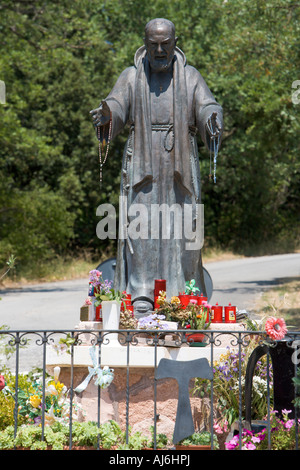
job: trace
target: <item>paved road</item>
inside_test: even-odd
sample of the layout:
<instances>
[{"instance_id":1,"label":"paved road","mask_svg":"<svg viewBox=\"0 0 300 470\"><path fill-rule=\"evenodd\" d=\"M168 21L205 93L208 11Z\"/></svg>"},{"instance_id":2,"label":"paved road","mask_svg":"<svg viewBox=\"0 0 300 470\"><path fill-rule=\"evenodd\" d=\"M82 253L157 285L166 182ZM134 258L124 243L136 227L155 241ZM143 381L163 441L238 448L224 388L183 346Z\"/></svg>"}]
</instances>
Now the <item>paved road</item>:
<instances>
[{"instance_id":1,"label":"paved road","mask_svg":"<svg viewBox=\"0 0 300 470\"><path fill-rule=\"evenodd\" d=\"M87 296L88 288L88 279L73 280L29 285L18 288L0 290L0 325L6 324L12 329L73 329L79 320L81 306ZM210 303L219 303L219 305L226 305L230 302L239 309L251 310L254 299L267 289L271 288L283 279L292 279L300 276L300 253L298 254L287 254L272 256L255 257L208 263L206 267L213 280L213 293Z\"/></svg>"},{"instance_id":2,"label":"paved road","mask_svg":"<svg viewBox=\"0 0 300 470\"><path fill-rule=\"evenodd\" d=\"M29 285L18 288L0 290L0 325L8 325L12 330L63 329L72 329L78 324L80 316L80 307L86 298L88 289L88 279L75 280ZM214 288L212 297L209 303L213 304L217 302L221 305L226 305L230 302L240 310L244 309L250 312L255 300L263 291L272 287L284 279L289 280L300 277L300 254L286 254L282 255L247 258L216 262L206 264L206 268L212 277ZM41 347L36 347L31 353L30 357L22 352L21 362L22 368L28 369L30 365L41 365Z\"/></svg>"},{"instance_id":3,"label":"paved road","mask_svg":"<svg viewBox=\"0 0 300 470\"><path fill-rule=\"evenodd\" d=\"M64 330L74 329L78 323L80 318L80 308L88 294L88 278L78 280L44 283L32 285L28 285L18 288L0 290L0 325L8 325L11 330L56 330L60 329ZM20 350L19 370L23 372L29 371L35 367L42 367L43 354L43 350L40 343L35 343L40 340L39 335L26 335L25 337L29 342L29 346ZM13 356L6 365L13 371L15 368L15 357ZM0 365L4 359L0 354Z\"/></svg>"},{"instance_id":4,"label":"paved road","mask_svg":"<svg viewBox=\"0 0 300 470\"><path fill-rule=\"evenodd\" d=\"M0 302L0 325L6 324L12 329L73 329L78 322L80 317L80 308L88 294L88 279L84 279L44 283L28 285L18 288L0 290L0 296L2 299Z\"/></svg>"},{"instance_id":5,"label":"paved road","mask_svg":"<svg viewBox=\"0 0 300 470\"><path fill-rule=\"evenodd\" d=\"M212 297L210 301L211 304L219 303L219 305L226 305L230 302L240 310L244 309L248 311L252 310L255 299L259 296L266 290L272 288L280 282L288 281L296 278L300 279L300 253L296 254L285 254L272 256L252 257L214 263L209 263L205 266L212 278L214 287Z\"/></svg>"}]
</instances>

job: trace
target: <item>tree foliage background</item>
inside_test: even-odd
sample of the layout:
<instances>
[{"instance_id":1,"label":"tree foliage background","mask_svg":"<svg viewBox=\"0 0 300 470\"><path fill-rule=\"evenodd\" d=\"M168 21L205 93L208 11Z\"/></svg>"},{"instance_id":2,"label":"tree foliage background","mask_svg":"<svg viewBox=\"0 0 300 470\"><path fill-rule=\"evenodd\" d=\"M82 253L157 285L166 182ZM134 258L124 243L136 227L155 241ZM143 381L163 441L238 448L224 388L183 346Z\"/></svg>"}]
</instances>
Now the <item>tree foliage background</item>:
<instances>
[{"instance_id":1,"label":"tree foliage background","mask_svg":"<svg viewBox=\"0 0 300 470\"><path fill-rule=\"evenodd\" d=\"M103 202L118 204L122 152L127 135L125 130L112 144L104 172L104 183L100 190L97 141L89 113L108 93L123 69L132 64L135 51L143 43L144 25L152 18L165 17L173 21L179 38L178 45L186 54L188 62L200 71L224 110L225 129L222 147L218 156L217 185L209 181L209 155L199 139L199 155L202 174L202 192L205 209L205 247L216 247L250 255L289 251L299 247L300 179L299 139L300 135L299 105L292 102L292 83L300 78L300 2L289 0L184 0L168 2L164 0L143 0L19 1L7 0L0 5L0 79L6 83L6 104L0 106L0 262L4 263L12 252L18 259L18 270L50 260L58 256L78 256L83 252L90 252L96 260L115 251L117 245L111 241L100 241L96 236L96 208Z\"/></svg>"}]
</instances>

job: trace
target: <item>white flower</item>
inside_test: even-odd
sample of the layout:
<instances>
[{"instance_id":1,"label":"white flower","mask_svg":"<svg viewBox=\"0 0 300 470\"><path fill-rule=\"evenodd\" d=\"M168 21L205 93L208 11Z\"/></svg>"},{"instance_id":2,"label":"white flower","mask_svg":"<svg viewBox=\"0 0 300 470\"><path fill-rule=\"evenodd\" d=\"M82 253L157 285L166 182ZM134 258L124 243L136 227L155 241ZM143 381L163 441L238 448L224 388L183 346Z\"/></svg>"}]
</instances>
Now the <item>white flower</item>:
<instances>
[{"instance_id":1,"label":"white flower","mask_svg":"<svg viewBox=\"0 0 300 470\"><path fill-rule=\"evenodd\" d=\"M54 381L57 382L58 382L59 377L60 373L61 370L59 366L56 366L54 369Z\"/></svg>"},{"instance_id":2,"label":"white flower","mask_svg":"<svg viewBox=\"0 0 300 470\"><path fill-rule=\"evenodd\" d=\"M253 388L260 397L262 398L267 391L267 381L258 376L253 376Z\"/></svg>"},{"instance_id":3,"label":"white flower","mask_svg":"<svg viewBox=\"0 0 300 470\"><path fill-rule=\"evenodd\" d=\"M53 405L52 405L48 412L49 413L45 413L45 424L51 426L56 420L56 418L54 414Z\"/></svg>"}]
</instances>

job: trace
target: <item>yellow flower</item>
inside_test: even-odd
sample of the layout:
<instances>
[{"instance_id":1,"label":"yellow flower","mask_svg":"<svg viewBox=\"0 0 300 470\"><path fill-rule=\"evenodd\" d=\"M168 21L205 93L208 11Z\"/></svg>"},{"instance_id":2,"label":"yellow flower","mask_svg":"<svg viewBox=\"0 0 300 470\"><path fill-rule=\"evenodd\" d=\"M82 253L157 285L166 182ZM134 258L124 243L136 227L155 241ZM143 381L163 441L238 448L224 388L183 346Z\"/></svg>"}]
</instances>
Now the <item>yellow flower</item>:
<instances>
[{"instance_id":1,"label":"yellow flower","mask_svg":"<svg viewBox=\"0 0 300 470\"><path fill-rule=\"evenodd\" d=\"M171 303L174 303L178 305L179 303L180 305L180 300L177 296L173 296L172 298L171 296Z\"/></svg>"},{"instance_id":2,"label":"yellow flower","mask_svg":"<svg viewBox=\"0 0 300 470\"><path fill-rule=\"evenodd\" d=\"M56 388L59 394L62 392L65 387L66 386L62 383L58 381L57 380L56 387Z\"/></svg>"},{"instance_id":3,"label":"yellow flower","mask_svg":"<svg viewBox=\"0 0 300 470\"><path fill-rule=\"evenodd\" d=\"M62 383L58 381L56 382L53 380L48 383L48 385L47 389L49 394L54 395L58 395L65 389L65 385Z\"/></svg>"},{"instance_id":4,"label":"yellow flower","mask_svg":"<svg viewBox=\"0 0 300 470\"><path fill-rule=\"evenodd\" d=\"M165 303L166 299L166 292L164 291L159 291L159 296L157 298L157 302L159 305L163 305Z\"/></svg>"},{"instance_id":5,"label":"yellow flower","mask_svg":"<svg viewBox=\"0 0 300 470\"><path fill-rule=\"evenodd\" d=\"M227 360L228 360L228 359L230 355L230 351L224 354L221 354L219 357L219 364Z\"/></svg>"},{"instance_id":6,"label":"yellow flower","mask_svg":"<svg viewBox=\"0 0 300 470\"><path fill-rule=\"evenodd\" d=\"M39 396L37 395L32 395L29 400L32 407L34 408L38 408L41 402L41 400Z\"/></svg>"}]
</instances>

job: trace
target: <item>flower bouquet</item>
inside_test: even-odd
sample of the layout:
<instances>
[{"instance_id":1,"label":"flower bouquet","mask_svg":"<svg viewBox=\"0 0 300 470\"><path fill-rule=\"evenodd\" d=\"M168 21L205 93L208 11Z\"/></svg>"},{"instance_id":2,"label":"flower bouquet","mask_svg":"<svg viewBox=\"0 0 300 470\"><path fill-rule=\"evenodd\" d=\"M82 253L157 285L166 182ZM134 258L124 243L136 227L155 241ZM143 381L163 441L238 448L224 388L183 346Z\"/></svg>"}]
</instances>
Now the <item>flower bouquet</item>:
<instances>
[{"instance_id":1,"label":"flower bouquet","mask_svg":"<svg viewBox=\"0 0 300 470\"><path fill-rule=\"evenodd\" d=\"M40 426L44 415L45 425L50 425L56 422L68 424L69 422L70 405L69 400L69 391L65 385L59 381L60 367L54 367L54 373L53 377L47 377L45 384L45 390L43 395L43 378L38 374L33 374L31 382L27 382L25 385L18 388L17 398L18 402L18 414L21 418L23 423ZM11 386L6 386L4 390L5 394L16 400L15 391ZM80 412L78 405L72 404L73 420L79 419L77 412Z\"/></svg>"},{"instance_id":2,"label":"flower bouquet","mask_svg":"<svg viewBox=\"0 0 300 470\"><path fill-rule=\"evenodd\" d=\"M282 410L283 418L276 416L277 411L271 411L271 450L294 450L296 443L296 427L294 419L289 419L288 415L291 413L291 410ZM244 429L242 433L241 446L241 450L268 450L268 431L266 427L265 429L258 433ZM225 443L226 450L232 450L239 449L239 435L235 435L230 441Z\"/></svg>"},{"instance_id":3,"label":"flower bouquet","mask_svg":"<svg viewBox=\"0 0 300 470\"><path fill-rule=\"evenodd\" d=\"M147 338L146 342L149 346L153 346L153 345L161 340L160 345L167 345L166 341L168 337L172 337L170 330L175 330L178 324L171 325L171 323L167 321L165 315L159 314L156 310L155 312L151 314L141 318L138 321L138 329L143 330L154 330L143 333L137 335L141 338L141 342L145 342L143 338Z\"/></svg>"},{"instance_id":4,"label":"flower bouquet","mask_svg":"<svg viewBox=\"0 0 300 470\"><path fill-rule=\"evenodd\" d=\"M164 315L167 321L170 321L178 323L182 326L184 325L189 316L182 310L182 306L180 300L177 296L173 296L170 301L167 301L166 296L166 291L160 291L157 300L157 304L160 306L154 311L160 315Z\"/></svg>"},{"instance_id":5,"label":"flower bouquet","mask_svg":"<svg viewBox=\"0 0 300 470\"><path fill-rule=\"evenodd\" d=\"M147 316L140 318L138 322L138 328L140 329L153 330L151 329L158 330L162 330L169 329L168 323L164 322L165 318L165 315L161 315L157 313L154 313Z\"/></svg>"},{"instance_id":6,"label":"flower bouquet","mask_svg":"<svg viewBox=\"0 0 300 470\"><path fill-rule=\"evenodd\" d=\"M121 304L122 299L123 295L120 291L116 290L112 287L113 281L103 280L102 274L103 273L97 270L93 270L88 274L90 275L89 280L90 286L94 287L94 296L96 297L97 301L95 305L100 305L104 301L109 301L113 300L117 301Z\"/></svg>"},{"instance_id":7,"label":"flower bouquet","mask_svg":"<svg viewBox=\"0 0 300 470\"><path fill-rule=\"evenodd\" d=\"M120 329L137 329L138 327L138 320L135 316L133 312L131 310L124 308L126 309L121 309L120 314Z\"/></svg>"},{"instance_id":8,"label":"flower bouquet","mask_svg":"<svg viewBox=\"0 0 300 470\"><path fill-rule=\"evenodd\" d=\"M198 305L196 300L191 300L186 310L189 314L189 323L186 324L185 328L193 330L200 330L202 331L207 329L210 325L209 315L210 307L208 304ZM190 346L204 346L207 344L204 342L205 334L201 333L192 333L187 336L187 340Z\"/></svg>"},{"instance_id":9,"label":"flower bouquet","mask_svg":"<svg viewBox=\"0 0 300 470\"><path fill-rule=\"evenodd\" d=\"M103 324L103 330L115 330L119 329L120 315L120 309L123 296L123 293L118 290L115 290L112 286L112 281L104 280L103 281L102 272L93 269L90 273L90 284L94 289L94 295L96 299L95 306L96 308L101 305L101 313ZM118 344L118 333L112 333L107 337L111 345Z\"/></svg>"}]
</instances>

